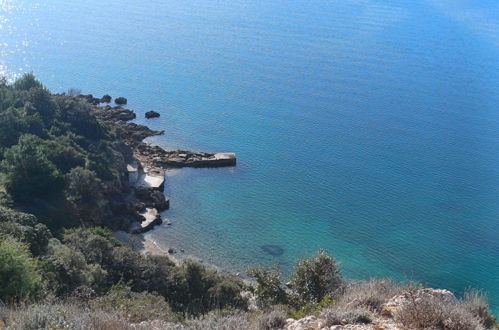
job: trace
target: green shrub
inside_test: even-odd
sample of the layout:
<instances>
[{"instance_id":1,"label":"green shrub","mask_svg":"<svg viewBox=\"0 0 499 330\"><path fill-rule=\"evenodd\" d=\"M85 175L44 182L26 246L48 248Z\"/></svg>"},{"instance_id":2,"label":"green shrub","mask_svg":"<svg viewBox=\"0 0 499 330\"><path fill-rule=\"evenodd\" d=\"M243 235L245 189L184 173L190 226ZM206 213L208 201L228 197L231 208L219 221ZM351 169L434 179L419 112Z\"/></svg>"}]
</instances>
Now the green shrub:
<instances>
[{"instance_id":1,"label":"green shrub","mask_svg":"<svg viewBox=\"0 0 499 330\"><path fill-rule=\"evenodd\" d=\"M63 179L59 171L52 162L48 160L46 151L42 140L33 135L22 135L19 139L18 144L13 146L5 151L3 160L0 165L3 172L3 180L5 188L14 198L14 200L25 201L35 197L47 197L61 191L64 184Z\"/></svg>"},{"instance_id":2,"label":"green shrub","mask_svg":"<svg viewBox=\"0 0 499 330\"><path fill-rule=\"evenodd\" d=\"M277 266L273 269L266 267L257 267L249 271L249 274L255 278L257 283L255 292L256 296L257 305L262 308L266 308L273 305L287 304L288 300L287 294L283 287L281 280L281 271Z\"/></svg>"},{"instance_id":3,"label":"green shrub","mask_svg":"<svg viewBox=\"0 0 499 330\"><path fill-rule=\"evenodd\" d=\"M112 287L106 295L97 298L91 302L92 309L101 310L111 313L118 313L126 317L129 322L136 323L149 320L177 320L179 317L173 313L170 307L163 297L147 292L134 292L128 287L124 285L117 285Z\"/></svg>"},{"instance_id":4,"label":"green shrub","mask_svg":"<svg viewBox=\"0 0 499 330\"><path fill-rule=\"evenodd\" d=\"M0 239L0 300L7 302L14 302L22 300L35 298L36 295L41 288L41 277L37 268L37 264L36 260L32 258L26 246L13 238L8 236L2 236Z\"/></svg>"},{"instance_id":5,"label":"green shrub","mask_svg":"<svg viewBox=\"0 0 499 330\"><path fill-rule=\"evenodd\" d=\"M103 330L129 330L133 329L123 316L116 313L109 313L98 310L91 310L69 304L41 304L39 305L32 305L22 309L14 309L9 311L7 321L7 329L18 330L60 329L61 330L86 330L90 329Z\"/></svg>"},{"instance_id":6,"label":"green shrub","mask_svg":"<svg viewBox=\"0 0 499 330\"><path fill-rule=\"evenodd\" d=\"M95 263L89 264L86 261L82 253L67 246L62 244L56 239L51 239L49 243L47 255L43 258L44 262L43 267L45 272L52 283L50 285L54 290L56 294L60 295L69 293L81 286L88 286L99 291L106 281L107 273L100 265Z\"/></svg>"},{"instance_id":7,"label":"green shrub","mask_svg":"<svg viewBox=\"0 0 499 330\"><path fill-rule=\"evenodd\" d=\"M304 302L319 302L326 296L334 297L336 295L343 284L343 280L339 270L338 264L335 259L327 255L324 250L319 250L314 258L300 260L297 264L292 279L293 288Z\"/></svg>"}]
</instances>

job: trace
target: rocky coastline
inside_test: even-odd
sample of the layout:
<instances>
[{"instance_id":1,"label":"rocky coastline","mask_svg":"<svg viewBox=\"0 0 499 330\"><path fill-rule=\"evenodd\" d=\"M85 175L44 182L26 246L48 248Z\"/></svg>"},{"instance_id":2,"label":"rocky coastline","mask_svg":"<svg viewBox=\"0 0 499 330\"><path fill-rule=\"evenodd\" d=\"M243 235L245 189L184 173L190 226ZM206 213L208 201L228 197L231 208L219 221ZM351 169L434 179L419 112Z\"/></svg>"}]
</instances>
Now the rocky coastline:
<instances>
[{"instance_id":1,"label":"rocky coastline","mask_svg":"<svg viewBox=\"0 0 499 330\"><path fill-rule=\"evenodd\" d=\"M160 212L166 210L170 207L170 199L164 196L165 172L168 168L195 167L223 167L236 165L236 153L217 153L197 152L182 150L167 151L158 146L152 146L142 141L148 137L164 134L164 131L155 131L146 126L130 122L137 117L134 111L125 108L120 105L113 107L109 105L99 106L103 99L95 98L91 95L81 95L80 97L87 100L93 107L92 112L96 119L113 131L123 145L122 152L125 165L120 164L120 168L126 167L124 176L128 178L128 189L123 189L122 193L127 206L127 210L133 213L131 217L134 221L124 223L120 228L129 234L142 234L163 223Z\"/></svg>"}]
</instances>

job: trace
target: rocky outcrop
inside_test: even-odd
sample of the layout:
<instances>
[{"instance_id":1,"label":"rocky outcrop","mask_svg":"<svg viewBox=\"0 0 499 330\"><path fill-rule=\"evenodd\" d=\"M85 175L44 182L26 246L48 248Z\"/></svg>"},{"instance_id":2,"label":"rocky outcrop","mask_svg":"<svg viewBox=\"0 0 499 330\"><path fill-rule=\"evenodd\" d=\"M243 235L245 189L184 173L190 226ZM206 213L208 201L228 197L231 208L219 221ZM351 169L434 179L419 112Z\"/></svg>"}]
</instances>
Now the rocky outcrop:
<instances>
[{"instance_id":1,"label":"rocky outcrop","mask_svg":"<svg viewBox=\"0 0 499 330\"><path fill-rule=\"evenodd\" d=\"M139 144L135 150L134 155L138 160L146 166L159 167L172 167L176 168L183 167L211 167L236 166L236 155L233 153L216 153L194 152L182 150L171 151L167 151L157 146L152 146L145 144Z\"/></svg>"},{"instance_id":2,"label":"rocky outcrop","mask_svg":"<svg viewBox=\"0 0 499 330\"><path fill-rule=\"evenodd\" d=\"M123 201L114 204L119 205L116 214L122 215L125 211L127 215L120 228L126 227L129 232L142 233L162 222L159 212L153 220L149 218L145 220L143 215L136 212L143 212L147 208L153 209L157 212L168 209L170 205L169 199L165 197L163 193L165 182L164 168L173 167L208 167L233 166L237 163L235 153L215 153L193 152L180 150L172 151L166 151L160 147L147 145L142 141L148 137L163 134L165 131L153 131L146 126L128 122L136 117L134 112L121 106L127 103L127 99L119 97L115 99L116 106L93 107L92 114L115 134L122 145L121 150L124 160L120 160L120 181L127 182L128 190L133 190L133 194L127 194L127 206L123 205ZM90 96L81 96L92 104L96 105L102 102L110 101L110 96L100 99ZM150 118L159 116L158 112L150 111L145 116ZM124 193L122 191L117 198L123 200ZM128 215L133 212L133 216Z\"/></svg>"},{"instance_id":3,"label":"rocky outcrop","mask_svg":"<svg viewBox=\"0 0 499 330\"><path fill-rule=\"evenodd\" d=\"M132 120L136 118L136 114L132 111L128 109L124 108L120 106L113 107L109 106L108 106L98 108L94 113L98 118L104 121L127 121Z\"/></svg>"},{"instance_id":4,"label":"rocky outcrop","mask_svg":"<svg viewBox=\"0 0 499 330\"><path fill-rule=\"evenodd\" d=\"M147 119L160 117L160 114L158 112L154 111L149 111L145 113L145 116Z\"/></svg>"},{"instance_id":5,"label":"rocky outcrop","mask_svg":"<svg viewBox=\"0 0 499 330\"><path fill-rule=\"evenodd\" d=\"M139 214L143 217L143 222L133 224L128 231L133 234L138 234L146 232L150 230L156 226L162 224L162 219L158 211L154 208L147 208Z\"/></svg>"}]
</instances>

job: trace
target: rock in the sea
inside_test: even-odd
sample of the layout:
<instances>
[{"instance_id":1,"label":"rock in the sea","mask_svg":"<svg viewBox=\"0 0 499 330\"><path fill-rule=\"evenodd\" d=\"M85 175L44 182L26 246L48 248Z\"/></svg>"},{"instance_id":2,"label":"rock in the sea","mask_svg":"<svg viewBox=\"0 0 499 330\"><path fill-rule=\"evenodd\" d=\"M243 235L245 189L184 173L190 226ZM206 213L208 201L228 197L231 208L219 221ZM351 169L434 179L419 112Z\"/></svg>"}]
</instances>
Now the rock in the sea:
<instances>
[{"instance_id":1,"label":"rock in the sea","mask_svg":"<svg viewBox=\"0 0 499 330\"><path fill-rule=\"evenodd\" d=\"M127 103L127 99L124 97L119 97L115 98L115 103L118 105L126 105Z\"/></svg>"},{"instance_id":2,"label":"rock in the sea","mask_svg":"<svg viewBox=\"0 0 499 330\"><path fill-rule=\"evenodd\" d=\"M160 114L157 112L153 111L149 111L145 113L145 117L149 119L150 118L155 118L160 117Z\"/></svg>"},{"instance_id":3,"label":"rock in the sea","mask_svg":"<svg viewBox=\"0 0 499 330\"><path fill-rule=\"evenodd\" d=\"M150 195L150 197L152 201L154 207L161 211L169 209L170 204L170 200L160 191L154 190Z\"/></svg>"},{"instance_id":4,"label":"rock in the sea","mask_svg":"<svg viewBox=\"0 0 499 330\"><path fill-rule=\"evenodd\" d=\"M110 103L112 99L113 98L109 95L107 94L103 96L102 96L101 100L100 98L101 103Z\"/></svg>"}]
</instances>

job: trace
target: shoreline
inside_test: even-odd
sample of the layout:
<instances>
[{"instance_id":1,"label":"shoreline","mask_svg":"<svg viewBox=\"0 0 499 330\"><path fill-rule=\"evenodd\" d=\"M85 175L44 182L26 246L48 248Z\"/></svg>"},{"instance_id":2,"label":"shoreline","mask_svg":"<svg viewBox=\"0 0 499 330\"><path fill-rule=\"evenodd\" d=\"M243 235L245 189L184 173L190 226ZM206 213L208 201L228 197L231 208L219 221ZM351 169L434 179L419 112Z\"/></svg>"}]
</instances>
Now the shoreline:
<instances>
[{"instance_id":1,"label":"shoreline","mask_svg":"<svg viewBox=\"0 0 499 330\"><path fill-rule=\"evenodd\" d=\"M128 178L129 190L123 197L134 205L134 212L137 220L126 226L113 231L113 236L123 243L129 245L132 249L145 255L159 255L167 257L179 267L185 260L192 260L221 273L228 274L233 274L248 282L245 275L221 267L205 261L201 256L185 253L184 250L173 247L163 248L148 234L162 225L167 226L172 223L167 219L163 220L161 213L169 209L170 205L169 197L164 194L164 187L166 183L166 172L170 170L179 170L183 167L224 167L236 165L236 154L230 152L218 153L196 152L181 150L168 151L156 144L144 141L148 138L158 135L163 135L164 131L153 131L146 125L130 122L137 117L134 111L120 106L98 106L98 100L89 95L80 95L93 105L93 113L99 121L109 127L119 127L117 139L127 147L124 160L126 165L125 174Z\"/></svg>"}]
</instances>

